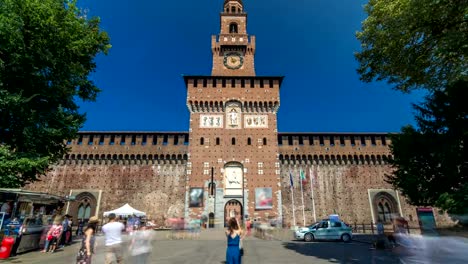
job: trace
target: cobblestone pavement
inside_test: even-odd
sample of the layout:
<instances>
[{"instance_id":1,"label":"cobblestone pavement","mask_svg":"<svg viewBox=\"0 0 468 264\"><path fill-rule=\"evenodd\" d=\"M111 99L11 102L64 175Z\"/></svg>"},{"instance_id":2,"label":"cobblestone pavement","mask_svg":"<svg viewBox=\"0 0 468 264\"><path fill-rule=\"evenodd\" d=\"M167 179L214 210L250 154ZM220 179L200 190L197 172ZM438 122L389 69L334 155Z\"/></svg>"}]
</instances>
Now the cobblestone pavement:
<instances>
[{"instance_id":1,"label":"cobblestone pavement","mask_svg":"<svg viewBox=\"0 0 468 264\"><path fill-rule=\"evenodd\" d=\"M336 242L319 242L307 243L289 240L263 240L253 237L249 237L244 241L245 255L242 263L263 263L267 264L280 263L356 263L398 263L397 259L391 252L371 250L369 244L357 242L348 243ZM203 231L198 238L192 239L185 237L181 239L170 239L169 232L157 232L150 263L166 264L173 263L195 263L220 264L225 262L226 239L221 229L213 231ZM2 263L44 263L48 264L75 263L74 258L80 243L75 244L54 253L29 252L10 259ZM97 253L93 257L93 264L104 263L103 236L97 238ZM128 257L125 263L133 263Z\"/></svg>"}]
</instances>

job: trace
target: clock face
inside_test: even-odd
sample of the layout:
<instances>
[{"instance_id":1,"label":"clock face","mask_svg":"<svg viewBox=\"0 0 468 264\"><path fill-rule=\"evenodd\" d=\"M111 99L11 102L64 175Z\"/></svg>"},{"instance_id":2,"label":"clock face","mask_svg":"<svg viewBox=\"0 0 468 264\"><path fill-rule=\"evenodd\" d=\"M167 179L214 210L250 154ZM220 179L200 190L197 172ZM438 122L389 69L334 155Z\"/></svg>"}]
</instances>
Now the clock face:
<instances>
[{"instance_id":1,"label":"clock face","mask_svg":"<svg viewBox=\"0 0 468 264\"><path fill-rule=\"evenodd\" d=\"M224 64L227 68L232 69L239 69L243 64L243 57L241 53L235 52L229 52L231 53L226 53L224 57Z\"/></svg>"}]
</instances>

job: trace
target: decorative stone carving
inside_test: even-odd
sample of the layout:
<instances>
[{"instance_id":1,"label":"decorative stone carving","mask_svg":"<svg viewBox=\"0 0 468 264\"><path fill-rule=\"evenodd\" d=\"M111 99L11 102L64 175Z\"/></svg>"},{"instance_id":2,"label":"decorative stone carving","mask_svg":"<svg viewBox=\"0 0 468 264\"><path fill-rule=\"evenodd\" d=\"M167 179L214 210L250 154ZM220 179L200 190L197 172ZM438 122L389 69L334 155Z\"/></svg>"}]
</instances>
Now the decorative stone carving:
<instances>
[{"instance_id":1,"label":"decorative stone carving","mask_svg":"<svg viewBox=\"0 0 468 264\"><path fill-rule=\"evenodd\" d=\"M240 129L241 127L242 115L241 104L238 102L230 102L226 104L226 118L227 122L226 127L228 129Z\"/></svg>"},{"instance_id":2,"label":"decorative stone carving","mask_svg":"<svg viewBox=\"0 0 468 264\"><path fill-rule=\"evenodd\" d=\"M268 128L268 116L266 115L245 115L244 118L244 127L247 128Z\"/></svg>"},{"instance_id":3,"label":"decorative stone carving","mask_svg":"<svg viewBox=\"0 0 468 264\"><path fill-rule=\"evenodd\" d=\"M222 128L223 126L223 116L221 115L200 115L200 128Z\"/></svg>"}]
</instances>

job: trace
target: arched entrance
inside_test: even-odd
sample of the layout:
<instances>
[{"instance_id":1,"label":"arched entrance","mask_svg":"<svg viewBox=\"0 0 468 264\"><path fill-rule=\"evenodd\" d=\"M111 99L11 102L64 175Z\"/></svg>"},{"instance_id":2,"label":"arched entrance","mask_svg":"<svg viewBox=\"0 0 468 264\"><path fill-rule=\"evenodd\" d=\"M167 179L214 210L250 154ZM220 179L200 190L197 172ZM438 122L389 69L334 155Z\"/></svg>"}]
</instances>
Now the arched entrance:
<instances>
[{"instance_id":1,"label":"arched entrance","mask_svg":"<svg viewBox=\"0 0 468 264\"><path fill-rule=\"evenodd\" d=\"M227 225L227 221L231 218L234 217L238 219L239 223L241 223L243 219L243 214L242 205L239 201L235 199L230 199L225 205L224 210L224 214L225 226Z\"/></svg>"}]
</instances>

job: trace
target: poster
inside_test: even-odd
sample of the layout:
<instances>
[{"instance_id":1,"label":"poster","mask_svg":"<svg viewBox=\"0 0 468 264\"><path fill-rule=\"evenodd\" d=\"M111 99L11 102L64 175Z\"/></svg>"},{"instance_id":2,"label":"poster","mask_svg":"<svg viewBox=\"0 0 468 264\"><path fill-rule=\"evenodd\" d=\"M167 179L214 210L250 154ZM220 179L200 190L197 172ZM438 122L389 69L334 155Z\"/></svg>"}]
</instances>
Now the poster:
<instances>
[{"instance_id":1,"label":"poster","mask_svg":"<svg viewBox=\"0 0 468 264\"><path fill-rule=\"evenodd\" d=\"M255 191L255 209L272 209L273 205L272 192L272 188L256 188Z\"/></svg>"},{"instance_id":2,"label":"poster","mask_svg":"<svg viewBox=\"0 0 468 264\"><path fill-rule=\"evenodd\" d=\"M434 216L432 208L417 208L416 210L419 221L422 234L434 233L436 229L436 225Z\"/></svg>"},{"instance_id":3,"label":"poster","mask_svg":"<svg viewBox=\"0 0 468 264\"><path fill-rule=\"evenodd\" d=\"M203 188L192 188L190 189L189 198L189 207L202 207L203 205L203 192L204 192Z\"/></svg>"}]
</instances>

